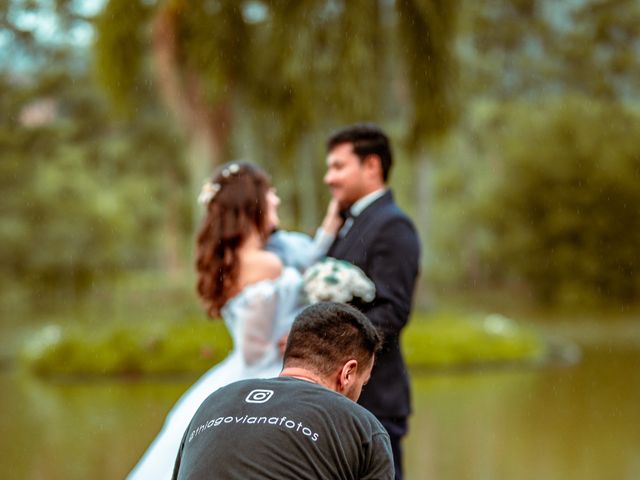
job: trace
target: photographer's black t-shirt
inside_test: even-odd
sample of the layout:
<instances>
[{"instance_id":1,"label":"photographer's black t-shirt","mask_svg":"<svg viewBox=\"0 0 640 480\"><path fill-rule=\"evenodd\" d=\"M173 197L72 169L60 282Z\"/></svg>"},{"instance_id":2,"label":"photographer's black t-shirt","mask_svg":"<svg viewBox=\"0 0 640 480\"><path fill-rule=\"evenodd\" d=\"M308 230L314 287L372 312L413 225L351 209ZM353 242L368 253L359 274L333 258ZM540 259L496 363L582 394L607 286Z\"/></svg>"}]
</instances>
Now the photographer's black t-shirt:
<instances>
[{"instance_id":1,"label":"photographer's black t-shirt","mask_svg":"<svg viewBox=\"0 0 640 480\"><path fill-rule=\"evenodd\" d=\"M394 475L390 443L386 431L371 413L342 395L318 385L289 377L280 377L272 379L240 381L219 389L207 398L196 413L184 435L176 461L173 478L181 480L196 479L392 479Z\"/></svg>"}]
</instances>

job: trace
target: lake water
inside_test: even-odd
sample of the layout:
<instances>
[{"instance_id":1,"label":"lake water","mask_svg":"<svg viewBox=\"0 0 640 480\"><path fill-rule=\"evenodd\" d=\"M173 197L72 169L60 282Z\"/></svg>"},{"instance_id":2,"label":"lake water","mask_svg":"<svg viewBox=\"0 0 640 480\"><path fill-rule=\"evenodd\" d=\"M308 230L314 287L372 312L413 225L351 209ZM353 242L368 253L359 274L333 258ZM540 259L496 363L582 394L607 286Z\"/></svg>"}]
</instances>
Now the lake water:
<instances>
[{"instance_id":1,"label":"lake water","mask_svg":"<svg viewBox=\"0 0 640 480\"><path fill-rule=\"evenodd\" d=\"M534 479L539 480L601 479L640 480L640 350L632 348L591 348L586 351L582 362L576 366L523 370L497 370L447 374L413 372L415 414L411 418L411 432L405 444L407 479L454 480ZM54 383L38 380L9 368L0 373L0 433L0 478L34 480L121 479L134 464L160 426L167 410L187 386L188 382L112 381L86 383Z\"/></svg>"},{"instance_id":2,"label":"lake water","mask_svg":"<svg viewBox=\"0 0 640 480\"><path fill-rule=\"evenodd\" d=\"M640 479L640 350L597 350L586 351L582 363L576 366L525 371L509 371L439 376L422 376L414 379L416 410L406 448L409 479L474 480L506 479L567 480Z\"/></svg>"}]
</instances>

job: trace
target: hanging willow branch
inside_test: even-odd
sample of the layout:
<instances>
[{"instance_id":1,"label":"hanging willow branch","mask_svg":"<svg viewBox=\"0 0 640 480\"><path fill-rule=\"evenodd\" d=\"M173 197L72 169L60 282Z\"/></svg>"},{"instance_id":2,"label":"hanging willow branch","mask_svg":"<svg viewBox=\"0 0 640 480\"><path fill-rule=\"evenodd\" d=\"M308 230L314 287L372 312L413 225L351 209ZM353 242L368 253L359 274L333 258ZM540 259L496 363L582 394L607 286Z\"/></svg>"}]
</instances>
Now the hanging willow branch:
<instances>
[{"instance_id":1,"label":"hanging willow branch","mask_svg":"<svg viewBox=\"0 0 640 480\"><path fill-rule=\"evenodd\" d=\"M456 106L453 91L455 87L456 66L452 46L455 33L457 4L456 0L397 0L398 24L401 48L405 61L409 86L412 112L408 134L409 146L415 148L428 141L445 133L456 118Z\"/></svg>"},{"instance_id":2,"label":"hanging willow branch","mask_svg":"<svg viewBox=\"0 0 640 480\"><path fill-rule=\"evenodd\" d=\"M129 115L135 107L136 99L136 93L142 89L142 67L146 45L145 31L143 27L148 21L152 11L141 2L137 0L110 0L96 20L97 39L94 45L95 61L94 65L97 79L109 95L116 110Z\"/></svg>"},{"instance_id":3,"label":"hanging willow branch","mask_svg":"<svg viewBox=\"0 0 640 480\"><path fill-rule=\"evenodd\" d=\"M150 6L141 0L109 0L98 22L97 61L103 82L118 105L135 102L145 58L153 58L156 83L181 125L198 137L207 139L214 157L226 148L233 121L232 114L236 107L275 116L274 121L264 126L276 141L284 163L292 161L302 138L310 133L348 122L366 120L385 121L385 107L403 101L393 98L394 90L384 86L398 81L398 68L405 63L410 106L409 131L413 144L424 142L445 132L455 118L451 92L451 79L454 70L450 46L454 34L456 2L444 0L396 0L397 29L392 28L393 6L370 0L263 0L264 14L252 17L245 2L230 0L205 1L165 0ZM395 35L399 35L402 53L401 62L392 56Z\"/></svg>"}]
</instances>

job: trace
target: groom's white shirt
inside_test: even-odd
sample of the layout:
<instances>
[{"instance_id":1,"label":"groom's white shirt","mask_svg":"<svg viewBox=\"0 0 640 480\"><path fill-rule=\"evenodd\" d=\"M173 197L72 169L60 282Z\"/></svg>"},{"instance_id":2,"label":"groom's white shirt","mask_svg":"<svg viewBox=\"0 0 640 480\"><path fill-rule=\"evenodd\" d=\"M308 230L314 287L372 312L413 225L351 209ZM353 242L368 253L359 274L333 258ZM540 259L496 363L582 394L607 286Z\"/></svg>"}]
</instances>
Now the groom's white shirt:
<instances>
[{"instance_id":1,"label":"groom's white shirt","mask_svg":"<svg viewBox=\"0 0 640 480\"><path fill-rule=\"evenodd\" d=\"M379 198L384 195L387 190L386 188L381 188L366 195L355 202L349 209L351 216L346 219L338 234L341 239L348 233L352 226L354 221L354 218L361 214L367 207Z\"/></svg>"},{"instance_id":2,"label":"groom's white shirt","mask_svg":"<svg viewBox=\"0 0 640 480\"><path fill-rule=\"evenodd\" d=\"M356 217L360 214L371 204L376 200L385 194L388 188L384 187L368 194L356 201L350 208L350 212L353 217Z\"/></svg>"}]
</instances>

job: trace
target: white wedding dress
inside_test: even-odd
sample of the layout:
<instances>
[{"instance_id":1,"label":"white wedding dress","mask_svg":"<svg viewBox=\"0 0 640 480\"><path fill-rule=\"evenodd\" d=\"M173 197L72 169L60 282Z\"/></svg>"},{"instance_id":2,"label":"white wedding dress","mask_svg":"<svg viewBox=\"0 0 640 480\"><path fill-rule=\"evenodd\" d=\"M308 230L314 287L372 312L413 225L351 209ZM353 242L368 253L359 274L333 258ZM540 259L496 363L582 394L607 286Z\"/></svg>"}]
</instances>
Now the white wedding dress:
<instances>
[{"instance_id":1,"label":"white wedding dress","mask_svg":"<svg viewBox=\"0 0 640 480\"><path fill-rule=\"evenodd\" d=\"M291 232L278 232L272 236L267 248L280 256L286 265L278 279L260 281L246 287L234 297L228 300L221 310L221 315L231 335L234 348L225 360L213 367L185 392L168 414L162 429L138 463L128 476L127 480L163 480L171 477L175 460L184 431L201 403L215 390L232 382L249 378L267 378L277 376L282 368L282 361L277 342L288 332L296 314L304 307L301 294L302 282L301 270L318 260L326 253L333 237L320 230L313 241L308 236Z\"/></svg>"}]
</instances>

